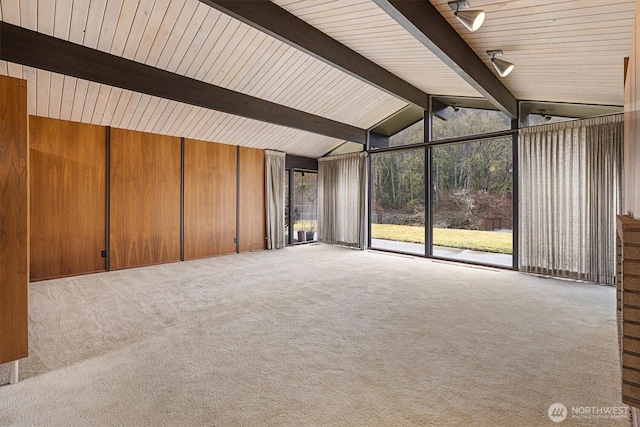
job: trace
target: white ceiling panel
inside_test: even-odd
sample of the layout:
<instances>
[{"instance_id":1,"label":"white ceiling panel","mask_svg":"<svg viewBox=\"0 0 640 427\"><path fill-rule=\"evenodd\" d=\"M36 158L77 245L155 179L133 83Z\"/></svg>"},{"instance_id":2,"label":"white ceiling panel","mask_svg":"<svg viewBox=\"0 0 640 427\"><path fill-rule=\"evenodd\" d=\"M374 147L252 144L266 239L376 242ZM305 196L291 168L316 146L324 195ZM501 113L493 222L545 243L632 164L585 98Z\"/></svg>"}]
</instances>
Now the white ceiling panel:
<instances>
[{"instance_id":1,"label":"white ceiling panel","mask_svg":"<svg viewBox=\"0 0 640 427\"><path fill-rule=\"evenodd\" d=\"M630 54L636 0L563 0L469 0L471 8L485 10L486 18L482 27L472 34L454 16L446 0L430 0L439 11L493 71L486 50L502 49L505 53L504 59L516 64L515 72L502 80L516 98L546 101L623 105L623 58ZM332 37L429 93L478 96L460 79L452 76L452 71L445 67L423 46L414 39L370 0L272 0L277 4Z\"/></svg>"},{"instance_id":2,"label":"white ceiling panel","mask_svg":"<svg viewBox=\"0 0 640 427\"><path fill-rule=\"evenodd\" d=\"M427 93L436 94L449 94L459 96L480 96L478 92L452 70L385 12L370 0L337 0L333 1L311 0L274 0L273 2L323 32Z\"/></svg>"}]
</instances>

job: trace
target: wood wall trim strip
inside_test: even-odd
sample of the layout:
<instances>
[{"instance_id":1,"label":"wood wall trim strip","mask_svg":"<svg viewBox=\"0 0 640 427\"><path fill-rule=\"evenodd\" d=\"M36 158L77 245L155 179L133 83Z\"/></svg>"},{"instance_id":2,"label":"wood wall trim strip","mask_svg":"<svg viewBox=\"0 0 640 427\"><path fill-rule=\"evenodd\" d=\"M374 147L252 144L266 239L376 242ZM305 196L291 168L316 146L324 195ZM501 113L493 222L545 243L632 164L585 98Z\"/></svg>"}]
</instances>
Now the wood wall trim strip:
<instances>
[{"instance_id":1,"label":"wood wall trim strip","mask_svg":"<svg viewBox=\"0 0 640 427\"><path fill-rule=\"evenodd\" d=\"M185 260L185 138L181 136L180 140L181 144L181 160L180 164L181 170L180 175L180 260L183 261Z\"/></svg>"},{"instance_id":2,"label":"wood wall trim strip","mask_svg":"<svg viewBox=\"0 0 640 427\"><path fill-rule=\"evenodd\" d=\"M236 166L237 164L236 173L236 235L235 239L236 247L236 253L240 254L240 232L241 234L240 225L240 215L241 211L240 202L240 192L241 178L240 171L241 165L240 146L236 146Z\"/></svg>"},{"instance_id":3,"label":"wood wall trim strip","mask_svg":"<svg viewBox=\"0 0 640 427\"><path fill-rule=\"evenodd\" d=\"M429 1L381 0L372 0L425 46L473 87L512 119L517 118L517 100L500 80L487 66L458 33Z\"/></svg>"},{"instance_id":4,"label":"wood wall trim strip","mask_svg":"<svg viewBox=\"0 0 640 427\"><path fill-rule=\"evenodd\" d=\"M110 252L110 209L110 174L111 162L110 158L111 150L111 127L107 125L106 130L105 164L105 267L106 271L111 271Z\"/></svg>"},{"instance_id":5,"label":"wood wall trim strip","mask_svg":"<svg viewBox=\"0 0 640 427\"><path fill-rule=\"evenodd\" d=\"M0 21L0 59L86 80L189 104L227 113L336 138L366 144L366 130L346 124L207 83L59 39Z\"/></svg>"},{"instance_id":6,"label":"wood wall trim strip","mask_svg":"<svg viewBox=\"0 0 640 427\"><path fill-rule=\"evenodd\" d=\"M390 94L427 109L428 105L428 94L351 49L270 1L230 1L200 0L201 2L235 18L287 44L305 52L316 58Z\"/></svg>"}]
</instances>

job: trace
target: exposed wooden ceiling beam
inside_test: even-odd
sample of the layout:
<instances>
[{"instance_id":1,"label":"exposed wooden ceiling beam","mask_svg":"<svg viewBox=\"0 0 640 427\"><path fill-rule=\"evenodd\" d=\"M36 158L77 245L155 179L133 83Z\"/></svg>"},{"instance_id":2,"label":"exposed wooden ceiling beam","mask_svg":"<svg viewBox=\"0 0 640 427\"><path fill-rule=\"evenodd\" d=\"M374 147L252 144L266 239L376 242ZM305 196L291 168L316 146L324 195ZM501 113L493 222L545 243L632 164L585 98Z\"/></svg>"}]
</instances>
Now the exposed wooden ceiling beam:
<instances>
[{"instance_id":1,"label":"exposed wooden ceiling beam","mask_svg":"<svg viewBox=\"0 0 640 427\"><path fill-rule=\"evenodd\" d=\"M451 68L490 101L494 105L506 114L512 119L517 117L517 100L500 80L486 65L449 23L429 1L385 0L372 0Z\"/></svg>"},{"instance_id":2,"label":"exposed wooden ceiling beam","mask_svg":"<svg viewBox=\"0 0 640 427\"><path fill-rule=\"evenodd\" d=\"M302 130L344 140L366 144L366 130L319 116L193 79L59 39L0 21L0 59L7 61L146 94L244 117Z\"/></svg>"},{"instance_id":3,"label":"exposed wooden ceiling beam","mask_svg":"<svg viewBox=\"0 0 640 427\"><path fill-rule=\"evenodd\" d=\"M419 89L339 42L292 14L268 0L248 1L234 1L200 0L201 2L214 8L268 34L285 43L303 51L353 76L386 92L428 110L428 94Z\"/></svg>"}]
</instances>

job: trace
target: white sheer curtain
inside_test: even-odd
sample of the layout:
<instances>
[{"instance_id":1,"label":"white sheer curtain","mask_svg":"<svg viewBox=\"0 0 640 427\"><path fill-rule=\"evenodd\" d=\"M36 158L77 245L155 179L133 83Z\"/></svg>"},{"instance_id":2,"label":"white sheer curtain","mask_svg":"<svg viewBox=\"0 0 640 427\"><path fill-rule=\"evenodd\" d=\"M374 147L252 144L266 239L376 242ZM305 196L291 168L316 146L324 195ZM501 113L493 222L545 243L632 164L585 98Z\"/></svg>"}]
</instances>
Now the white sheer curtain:
<instances>
[{"instance_id":1,"label":"white sheer curtain","mask_svg":"<svg viewBox=\"0 0 640 427\"><path fill-rule=\"evenodd\" d=\"M365 249L366 201L366 153L355 153L346 155L320 158L318 166L318 240L325 243L351 246Z\"/></svg>"},{"instance_id":2,"label":"white sheer curtain","mask_svg":"<svg viewBox=\"0 0 640 427\"><path fill-rule=\"evenodd\" d=\"M285 153L269 150L265 150L265 166L266 208L267 242L267 249L277 249L285 246L285 217L284 213L285 191Z\"/></svg>"},{"instance_id":3,"label":"white sheer curtain","mask_svg":"<svg viewBox=\"0 0 640 427\"><path fill-rule=\"evenodd\" d=\"M622 202L623 168L623 115L609 116L520 129L520 269L524 271L610 284L614 284L616 243L615 234L616 215L620 213Z\"/></svg>"}]
</instances>

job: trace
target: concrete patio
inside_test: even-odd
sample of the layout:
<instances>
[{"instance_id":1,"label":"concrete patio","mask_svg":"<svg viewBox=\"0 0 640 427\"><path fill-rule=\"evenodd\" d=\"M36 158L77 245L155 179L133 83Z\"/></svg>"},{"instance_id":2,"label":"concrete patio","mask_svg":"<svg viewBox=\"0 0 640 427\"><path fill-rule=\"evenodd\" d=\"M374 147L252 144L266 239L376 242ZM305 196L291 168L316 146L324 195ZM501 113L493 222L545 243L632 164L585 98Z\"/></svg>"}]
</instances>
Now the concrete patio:
<instances>
[{"instance_id":1,"label":"concrete patio","mask_svg":"<svg viewBox=\"0 0 640 427\"><path fill-rule=\"evenodd\" d=\"M433 252L434 256L455 260L467 261L504 267L512 267L512 256L507 254L502 254L447 247L433 246ZM425 256L425 245L417 243L413 243L371 238L371 249L376 249Z\"/></svg>"}]
</instances>

